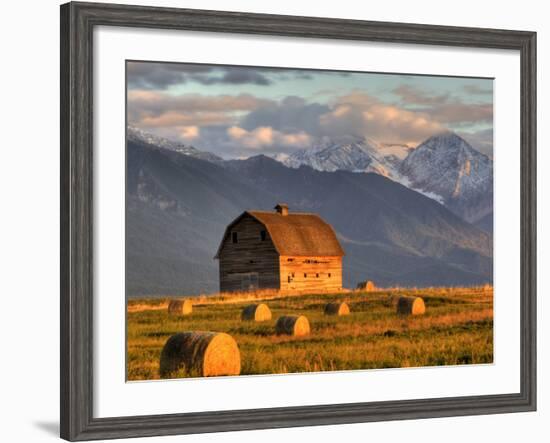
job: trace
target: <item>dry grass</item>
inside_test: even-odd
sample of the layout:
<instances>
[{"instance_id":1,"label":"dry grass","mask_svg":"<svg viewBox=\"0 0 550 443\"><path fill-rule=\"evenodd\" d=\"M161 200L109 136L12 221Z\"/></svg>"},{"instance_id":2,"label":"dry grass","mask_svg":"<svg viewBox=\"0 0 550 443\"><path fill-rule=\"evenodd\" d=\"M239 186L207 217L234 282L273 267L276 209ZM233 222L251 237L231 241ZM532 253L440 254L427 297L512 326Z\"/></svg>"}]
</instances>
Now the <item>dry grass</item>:
<instances>
[{"instance_id":1,"label":"dry grass","mask_svg":"<svg viewBox=\"0 0 550 443\"><path fill-rule=\"evenodd\" d=\"M213 294L203 294L185 298L194 304L211 305L230 304L254 301L264 301L276 299L284 297L301 297L305 295L326 295L323 293L317 294L283 291L264 289L266 290L224 292ZM167 309L171 300L182 298L180 296L162 295L153 297L129 299L127 305L127 312L136 312L160 310ZM338 294L352 293L361 291L356 290L342 289ZM395 289L388 289L389 292Z\"/></svg>"},{"instance_id":2,"label":"dry grass","mask_svg":"<svg viewBox=\"0 0 550 443\"><path fill-rule=\"evenodd\" d=\"M271 293L239 295L232 299L227 295L221 295L211 300L204 297L201 302L195 300L191 316L167 315L168 298L131 301L128 306L128 378L132 380L159 379L159 361L162 348L170 336L182 331L208 330L226 332L237 341L241 356L241 374L259 374L400 367L489 363L493 362L493 290L480 288L401 288L379 289L375 292L347 291L337 294L292 296ZM275 318L290 314L307 316L311 330L310 335L302 337L275 334ZM261 322L241 322L241 312L250 300L268 300L273 316L272 320ZM427 312L422 316L398 316L392 299L398 296L421 296L424 300ZM346 316L324 316L324 308L328 301L337 303L347 301L352 314Z\"/></svg>"}]
</instances>

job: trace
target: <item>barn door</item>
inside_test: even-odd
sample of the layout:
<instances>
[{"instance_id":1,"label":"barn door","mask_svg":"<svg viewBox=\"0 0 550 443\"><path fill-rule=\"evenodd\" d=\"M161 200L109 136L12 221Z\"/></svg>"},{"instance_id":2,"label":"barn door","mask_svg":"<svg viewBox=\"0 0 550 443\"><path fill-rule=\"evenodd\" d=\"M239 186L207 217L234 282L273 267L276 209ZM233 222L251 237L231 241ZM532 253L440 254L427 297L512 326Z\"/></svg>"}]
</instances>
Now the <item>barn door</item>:
<instances>
[{"instance_id":1,"label":"barn door","mask_svg":"<svg viewBox=\"0 0 550 443\"><path fill-rule=\"evenodd\" d=\"M250 289L253 290L257 290L259 287L259 277L258 273L251 273L250 276Z\"/></svg>"},{"instance_id":2,"label":"barn door","mask_svg":"<svg viewBox=\"0 0 550 443\"><path fill-rule=\"evenodd\" d=\"M243 275L241 281L241 287L243 291L250 291L257 290L259 286L259 278L258 273L249 273Z\"/></svg>"}]
</instances>

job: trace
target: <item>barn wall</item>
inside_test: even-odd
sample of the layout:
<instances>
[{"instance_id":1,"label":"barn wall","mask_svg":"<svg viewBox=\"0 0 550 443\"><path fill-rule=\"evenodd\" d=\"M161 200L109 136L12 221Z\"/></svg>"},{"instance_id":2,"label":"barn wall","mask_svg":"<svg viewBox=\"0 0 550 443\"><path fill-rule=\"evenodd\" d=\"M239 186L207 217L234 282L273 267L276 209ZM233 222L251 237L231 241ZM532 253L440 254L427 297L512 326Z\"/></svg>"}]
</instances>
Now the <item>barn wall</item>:
<instances>
[{"instance_id":1,"label":"barn wall","mask_svg":"<svg viewBox=\"0 0 550 443\"><path fill-rule=\"evenodd\" d=\"M280 273L281 289L284 290L310 291L314 292L323 291L337 291L342 289L342 257L303 257L281 256L279 260L280 264ZM289 276L291 281L289 283Z\"/></svg>"},{"instance_id":2,"label":"barn wall","mask_svg":"<svg viewBox=\"0 0 550 443\"><path fill-rule=\"evenodd\" d=\"M262 230L266 230L263 225L250 216L245 216L228 231L227 235L224 239L219 258L220 288L222 292L243 290L243 281L247 281L247 275L258 274L258 289L279 288L279 257L268 233L265 241L261 241L260 234ZM238 238L238 243L232 243L231 232L237 232Z\"/></svg>"}]
</instances>

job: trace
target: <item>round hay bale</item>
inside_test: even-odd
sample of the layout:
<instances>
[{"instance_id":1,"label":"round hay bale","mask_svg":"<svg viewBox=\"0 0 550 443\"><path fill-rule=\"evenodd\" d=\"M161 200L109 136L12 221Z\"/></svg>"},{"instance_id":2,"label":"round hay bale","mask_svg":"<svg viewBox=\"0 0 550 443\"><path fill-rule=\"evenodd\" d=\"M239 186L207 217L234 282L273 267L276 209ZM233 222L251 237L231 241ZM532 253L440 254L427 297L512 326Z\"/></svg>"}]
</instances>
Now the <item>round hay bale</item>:
<instances>
[{"instance_id":1,"label":"round hay bale","mask_svg":"<svg viewBox=\"0 0 550 443\"><path fill-rule=\"evenodd\" d=\"M401 315L420 315L424 314L426 309L423 299L419 297L413 297L403 296L398 299L397 306L397 313Z\"/></svg>"},{"instance_id":2,"label":"round hay bale","mask_svg":"<svg viewBox=\"0 0 550 443\"><path fill-rule=\"evenodd\" d=\"M483 286L483 290L487 292L492 290L493 288L493 286L487 283Z\"/></svg>"},{"instance_id":3,"label":"round hay bale","mask_svg":"<svg viewBox=\"0 0 550 443\"><path fill-rule=\"evenodd\" d=\"M174 299L169 302L168 309L169 314L180 315L188 315L192 313L192 304L191 300L185 299L184 300L180 299Z\"/></svg>"},{"instance_id":4,"label":"round hay bale","mask_svg":"<svg viewBox=\"0 0 550 443\"><path fill-rule=\"evenodd\" d=\"M277 335L283 335L302 336L309 335L310 331L310 327L308 319L304 316L283 316L278 318L276 325L276 331Z\"/></svg>"},{"instance_id":5,"label":"round hay bale","mask_svg":"<svg viewBox=\"0 0 550 443\"><path fill-rule=\"evenodd\" d=\"M391 305L393 308L397 308L398 302L399 304L399 299L402 297L398 295L390 295L389 297L389 301Z\"/></svg>"},{"instance_id":6,"label":"round hay bale","mask_svg":"<svg viewBox=\"0 0 550 443\"><path fill-rule=\"evenodd\" d=\"M242 320L251 320L259 322L264 321L271 320L272 316L271 312L268 306L263 303L258 304L252 304L247 306L242 310L241 317Z\"/></svg>"},{"instance_id":7,"label":"round hay bale","mask_svg":"<svg viewBox=\"0 0 550 443\"><path fill-rule=\"evenodd\" d=\"M361 289L366 291L367 292L372 292L376 290L376 288L373 281L367 280L369 281L365 281L358 283L357 288L357 289Z\"/></svg>"},{"instance_id":8,"label":"round hay bale","mask_svg":"<svg viewBox=\"0 0 550 443\"><path fill-rule=\"evenodd\" d=\"M344 302L331 302L333 303L329 303L325 306L324 313L326 315L334 315L341 316L348 315L350 314L350 310L348 304Z\"/></svg>"},{"instance_id":9,"label":"round hay bale","mask_svg":"<svg viewBox=\"0 0 550 443\"><path fill-rule=\"evenodd\" d=\"M170 337L163 347L160 358L160 378L169 378L180 371L189 376L204 376L240 375L241 366L240 352L236 342L230 335L224 333L197 331L190 331L176 334Z\"/></svg>"}]
</instances>

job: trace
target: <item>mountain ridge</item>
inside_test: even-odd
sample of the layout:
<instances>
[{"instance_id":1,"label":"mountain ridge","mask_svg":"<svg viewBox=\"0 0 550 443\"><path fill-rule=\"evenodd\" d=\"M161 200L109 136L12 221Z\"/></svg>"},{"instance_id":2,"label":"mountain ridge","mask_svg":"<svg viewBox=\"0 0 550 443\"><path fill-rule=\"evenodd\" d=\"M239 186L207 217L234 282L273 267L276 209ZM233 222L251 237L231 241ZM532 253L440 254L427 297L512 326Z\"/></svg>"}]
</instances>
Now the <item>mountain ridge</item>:
<instances>
[{"instance_id":1,"label":"mountain ridge","mask_svg":"<svg viewBox=\"0 0 550 443\"><path fill-rule=\"evenodd\" d=\"M474 223L492 213L492 159L476 150L463 139L451 131L444 131L430 137L413 149L405 145L391 145L380 143L364 137L347 137L336 139L325 138L322 142L275 159L294 169L304 164L320 171L332 171L343 170L355 172L374 172L387 177L443 204L458 215L470 222ZM433 146L437 146L437 155L430 155ZM490 224L481 224L490 232Z\"/></svg>"},{"instance_id":2,"label":"mountain ridge","mask_svg":"<svg viewBox=\"0 0 550 443\"><path fill-rule=\"evenodd\" d=\"M128 141L139 142L176 152L193 157L209 161L215 163L219 163L224 162L222 158L210 152L201 150L189 145L166 138L158 136L142 130L139 128L128 124L127 129L127 135Z\"/></svg>"},{"instance_id":3,"label":"mountain ridge","mask_svg":"<svg viewBox=\"0 0 550 443\"><path fill-rule=\"evenodd\" d=\"M291 154L281 154L271 157L287 166L296 169L303 165L311 167L316 170L334 172L342 170L358 173L377 173L437 201L465 220L475 224L487 232L492 233L492 223L482 222L491 218L493 210L493 163L492 159L476 150L461 137L450 131L443 131L427 139L415 148L402 144L379 143L366 137L350 136L333 138L323 137L319 139L308 148L299 149ZM223 166L229 164L233 160L225 160L213 153L153 135L134 127L128 126L128 139L147 143L192 157L199 158Z\"/></svg>"},{"instance_id":4,"label":"mountain ridge","mask_svg":"<svg viewBox=\"0 0 550 443\"><path fill-rule=\"evenodd\" d=\"M390 145L383 146L373 140L362 137L340 137L336 139L324 137L310 147L298 150L284 158L278 160L287 166L296 168L302 165L306 165L320 171L333 172L339 170L344 170L352 172L374 172L400 182L398 171L395 167L408 151L404 145ZM389 151L392 146L394 147L394 152L383 153L382 149Z\"/></svg>"},{"instance_id":5,"label":"mountain ridge","mask_svg":"<svg viewBox=\"0 0 550 443\"><path fill-rule=\"evenodd\" d=\"M433 193L441 197L445 206L469 222L475 223L493 212L493 162L489 157L476 150L462 138L453 132L445 132L429 138L421 144L404 159L398 171L408 178L411 187L427 193Z\"/></svg>"},{"instance_id":6,"label":"mountain ridge","mask_svg":"<svg viewBox=\"0 0 550 443\"><path fill-rule=\"evenodd\" d=\"M334 227L346 252L344 263L344 279L346 287L354 287L357 282L369 278L383 286L396 285L414 286L427 283L446 286L484 283L492 280L492 238L475 227L465 222L438 203L389 179L373 173L359 174L346 171L324 172L305 166L293 169L265 156L229 161L218 164L139 141L128 140L127 149L128 168L127 219L127 290L129 295L210 293L218 290L217 263L212 259L227 224L246 209L271 210L275 202L286 201L293 212L316 212Z\"/></svg>"}]
</instances>

